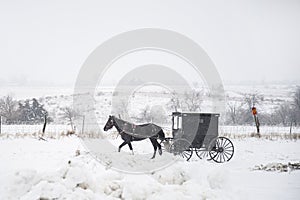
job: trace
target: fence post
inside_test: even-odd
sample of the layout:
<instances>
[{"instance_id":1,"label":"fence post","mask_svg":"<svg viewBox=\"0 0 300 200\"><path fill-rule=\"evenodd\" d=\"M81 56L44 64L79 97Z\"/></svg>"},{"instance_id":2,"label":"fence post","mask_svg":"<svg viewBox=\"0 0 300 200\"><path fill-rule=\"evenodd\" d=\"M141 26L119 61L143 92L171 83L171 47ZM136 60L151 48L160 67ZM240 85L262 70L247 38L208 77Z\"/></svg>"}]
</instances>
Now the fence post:
<instances>
[{"instance_id":1,"label":"fence post","mask_svg":"<svg viewBox=\"0 0 300 200\"><path fill-rule=\"evenodd\" d=\"M44 118L44 122L42 132L42 138L44 136L47 123L47 115L45 115Z\"/></svg>"},{"instance_id":2,"label":"fence post","mask_svg":"<svg viewBox=\"0 0 300 200\"><path fill-rule=\"evenodd\" d=\"M85 116L83 115L82 129L82 135L83 137L84 130Z\"/></svg>"},{"instance_id":3,"label":"fence post","mask_svg":"<svg viewBox=\"0 0 300 200\"><path fill-rule=\"evenodd\" d=\"M260 130L259 126L260 126L258 118L255 114L254 117L254 119L257 131L258 136L260 134Z\"/></svg>"}]
</instances>

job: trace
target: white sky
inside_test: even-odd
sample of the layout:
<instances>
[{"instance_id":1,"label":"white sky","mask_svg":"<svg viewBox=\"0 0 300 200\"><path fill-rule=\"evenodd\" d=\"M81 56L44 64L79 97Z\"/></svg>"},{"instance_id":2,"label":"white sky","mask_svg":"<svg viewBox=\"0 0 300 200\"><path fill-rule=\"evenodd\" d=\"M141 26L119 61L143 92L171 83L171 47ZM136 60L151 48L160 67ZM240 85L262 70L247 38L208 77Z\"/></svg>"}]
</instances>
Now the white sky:
<instances>
[{"instance_id":1,"label":"white sky","mask_svg":"<svg viewBox=\"0 0 300 200\"><path fill-rule=\"evenodd\" d=\"M126 31L141 28L161 28L176 31L189 37L201 45L212 59L224 81L283 81L287 80L300 81L300 1L269 0L229 1L176 1L172 0L166 1L76 1L28 1L14 0L8 1L0 0L0 85L4 86L10 83L33 86L37 84L46 85L59 85L64 84L73 85L80 68L86 58L100 44L113 36Z\"/></svg>"}]
</instances>

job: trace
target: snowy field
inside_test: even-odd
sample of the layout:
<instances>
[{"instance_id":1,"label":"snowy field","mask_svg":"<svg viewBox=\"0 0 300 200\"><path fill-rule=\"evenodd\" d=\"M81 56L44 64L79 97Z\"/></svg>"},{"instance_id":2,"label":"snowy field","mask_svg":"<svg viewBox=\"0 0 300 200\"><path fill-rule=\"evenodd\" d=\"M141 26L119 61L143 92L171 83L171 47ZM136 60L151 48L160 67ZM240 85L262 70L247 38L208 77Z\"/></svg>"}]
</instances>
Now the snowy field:
<instances>
[{"instance_id":1,"label":"snowy field","mask_svg":"<svg viewBox=\"0 0 300 200\"><path fill-rule=\"evenodd\" d=\"M2 125L0 137L0 157L1 161L0 170L0 199L134 199L138 200L143 199L238 199L299 199L300 193L300 171L287 168L287 172L258 170L262 166L277 166L300 162L300 127L293 127L292 131L293 135L289 135L289 127L273 126L261 126L261 138L250 137L256 132L255 126L219 126L219 134L230 138L234 142L235 153L232 159L228 163L218 164L205 159L201 160L194 155L189 162L166 152L162 156L158 156L151 161L152 147L149 141L133 142L134 154L133 156L126 145L119 154L116 150L122 139L111 132L107 134L110 142L115 147L113 151L95 155L104 162L98 162L81 141L75 136L66 137L66 132L72 128L66 122L61 119L61 108L72 105L72 90L68 88L52 89L37 88L28 92L27 88L14 89L16 99L22 99L36 97L45 107L49 111L49 115L56 121L47 125L45 137L46 141L38 139L41 134L42 125ZM227 101L241 102L244 92L258 91L265 95L265 100L259 109L267 113L272 112L281 102L289 101L295 86L283 85L241 86L225 86ZM170 134L171 128L170 115L171 111L168 105L171 96L166 92L153 92L140 90L129 100L128 109L128 115L134 119L143 111L145 106L153 106L162 105L168 120L161 124L166 134ZM110 88L94 93L95 107L88 112L94 113L102 128L111 112L111 102L112 92ZM147 173L134 174L121 172L112 168L112 163L116 162L125 168L120 171L128 171L166 162L166 160L175 161L160 170L148 169ZM104 144L103 136L97 125L94 131L95 124L89 124L87 117L91 114L87 112L84 127L86 132L93 129L93 135L85 135L100 145ZM76 127L77 133L81 133L81 117ZM0 93L5 94L12 90L8 88L0 88Z\"/></svg>"},{"instance_id":2,"label":"snowy field","mask_svg":"<svg viewBox=\"0 0 300 200\"><path fill-rule=\"evenodd\" d=\"M53 140L43 141L31 138L15 139L0 139L1 160L0 171L0 199L174 199L278 199L299 199L300 191L300 171L291 170L287 172L271 171L261 171L253 170L256 165L275 163L294 163L300 161L300 141L282 140L275 141L253 138L234 140L235 152L233 159L227 163L219 164L206 160L199 160L195 155L190 162L179 159L170 166L158 171L146 174L135 174L121 173L101 164L95 160L83 146L81 141L75 136ZM125 146L123 152L111 152L112 156L124 161L134 163L135 158L152 149L151 145L146 142L133 142L135 155L131 155ZM165 153L150 162L158 162L163 159L174 155ZM113 144L120 144L121 139L110 139ZM145 159L145 163L151 160Z\"/></svg>"}]
</instances>

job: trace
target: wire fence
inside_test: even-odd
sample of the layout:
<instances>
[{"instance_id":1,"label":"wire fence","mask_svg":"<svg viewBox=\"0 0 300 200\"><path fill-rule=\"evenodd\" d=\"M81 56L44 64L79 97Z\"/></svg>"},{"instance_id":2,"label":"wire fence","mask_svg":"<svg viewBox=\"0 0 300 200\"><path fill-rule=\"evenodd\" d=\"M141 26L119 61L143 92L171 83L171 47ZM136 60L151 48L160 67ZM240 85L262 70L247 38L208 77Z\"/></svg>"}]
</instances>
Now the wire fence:
<instances>
[{"instance_id":1,"label":"wire fence","mask_svg":"<svg viewBox=\"0 0 300 200\"><path fill-rule=\"evenodd\" d=\"M26 136L30 135L36 137L34 136L42 135L42 131L43 125L2 125L0 137L5 137L3 136L11 137L15 136L17 137ZM300 127L293 127L290 131L290 127L276 126L260 126L260 132L261 136L272 139L279 138L289 138L293 137L295 139L300 138ZM219 135L226 136L230 138L234 138L253 137L256 132L256 126L225 126L221 125L223 126L219 126ZM89 137L96 138L103 137L103 129L104 125L86 123L82 126L75 127L75 133L80 137ZM59 138L59 137L68 135L72 134L72 128L70 125L62 124L48 124L44 135L47 137ZM172 133L172 129L170 125L162 126L167 136L170 137ZM108 132L107 135L111 135Z\"/></svg>"},{"instance_id":2,"label":"wire fence","mask_svg":"<svg viewBox=\"0 0 300 200\"><path fill-rule=\"evenodd\" d=\"M255 133L256 131L256 127L254 126L220 126L219 129L219 133L222 134L248 134ZM289 134L290 132L290 127L278 126L260 126L260 133L263 134ZM300 127L292 127L291 132L292 133L300 133Z\"/></svg>"}]
</instances>

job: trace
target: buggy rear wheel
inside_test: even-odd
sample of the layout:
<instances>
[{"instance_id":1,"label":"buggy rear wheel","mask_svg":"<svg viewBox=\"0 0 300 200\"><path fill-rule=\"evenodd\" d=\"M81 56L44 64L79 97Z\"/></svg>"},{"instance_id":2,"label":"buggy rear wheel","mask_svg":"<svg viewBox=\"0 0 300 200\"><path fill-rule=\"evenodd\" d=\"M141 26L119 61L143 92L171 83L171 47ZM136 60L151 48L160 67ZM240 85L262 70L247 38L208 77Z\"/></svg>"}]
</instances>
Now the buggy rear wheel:
<instances>
[{"instance_id":1,"label":"buggy rear wheel","mask_svg":"<svg viewBox=\"0 0 300 200\"><path fill-rule=\"evenodd\" d=\"M224 137L216 137L218 138L214 138L210 143L208 148L211 159L218 163L221 163L229 161L232 157L234 153L234 148L233 144L228 138Z\"/></svg>"},{"instance_id":2,"label":"buggy rear wheel","mask_svg":"<svg viewBox=\"0 0 300 200\"><path fill-rule=\"evenodd\" d=\"M205 149L195 149L196 155L201 159L203 159L209 156L209 152Z\"/></svg>"}]
</instances>

